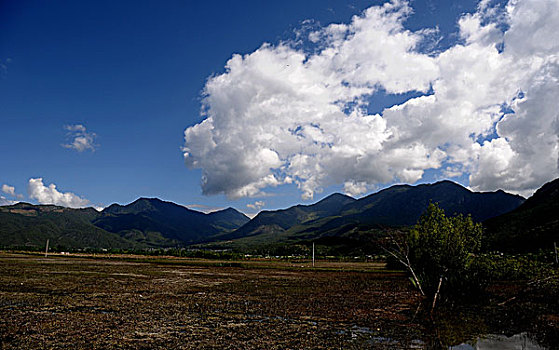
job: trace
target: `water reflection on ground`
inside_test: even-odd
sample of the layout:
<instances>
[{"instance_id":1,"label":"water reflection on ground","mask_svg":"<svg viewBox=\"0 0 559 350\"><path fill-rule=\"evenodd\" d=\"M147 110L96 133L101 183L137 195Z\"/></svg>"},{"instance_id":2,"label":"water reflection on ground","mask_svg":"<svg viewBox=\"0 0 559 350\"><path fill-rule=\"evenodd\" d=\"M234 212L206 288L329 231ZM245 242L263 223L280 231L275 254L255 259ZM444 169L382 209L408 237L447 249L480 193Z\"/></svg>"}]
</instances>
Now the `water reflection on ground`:
<instances>
[{"instance_id":1,"label":"water reflection on ground","mask_svg":"<svg viewBox=\"0 0 559 350\"><path fill-rule=\"evenodd\" d=\"M502 335L489 335L478 338L472 342L450 347L449 349L456 350L469 350L473 349L486 350L515 350L519 349L526 350L536 350L547 349L541 346L526 333L521 333L509 337Z\"/></svg>"},{"instance_id":2,"label":"water reflection on ground","mask_svg":"<svg viewBox=\"0 0 559 350\"><path fill-rule=\"evenodd\" d=\"M492 334L483 336L469 342L454 346L447 347L450 350L544 350L549 348L539 345L527 332L510 336ZM410 342L401 342L390 338L378 337L372 337L366 342L374 348L385 349L446 349L441 344L433 341L433 339L427 342L420 340L413 340Z\"/></svg>"}]
</instances>

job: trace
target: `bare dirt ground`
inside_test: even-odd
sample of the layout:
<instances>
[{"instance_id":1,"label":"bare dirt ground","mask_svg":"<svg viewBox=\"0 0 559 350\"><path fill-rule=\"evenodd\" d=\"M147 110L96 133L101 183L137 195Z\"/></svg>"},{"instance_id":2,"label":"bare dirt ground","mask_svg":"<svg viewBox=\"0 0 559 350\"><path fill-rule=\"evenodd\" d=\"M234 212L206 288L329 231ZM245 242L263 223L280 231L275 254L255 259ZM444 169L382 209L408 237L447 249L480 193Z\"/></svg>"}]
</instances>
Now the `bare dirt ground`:
<instances>
[{"instance_id":1,"label":"bare dirt ground","mask_svg":"<svg viewBox=\"0 0 559 350\"><path fill-rule=\"evenodd\" d=\"M224 261L165 257L125 256L44 256L33 254L0 252L0 349L411 349L446 348L463 343L485 334L526 337L548 349L559 349L559 307L556 290L527 288L525 283L494 283L486 300L478 303L440 308L434 315L430 314L404 274L385 270L383 264L376 263L319 261L314 269L308 261L276 261L272 260Z\"/></svg>"},{"instance_id":2,"label":"bare dirt ground","mask_svg":"<svg viewBox=\"0 0 559 350\"><path fill-rule=\"evenodd\" d=\"M419 298L401 273L377 272L381 265L370 263L320 263L314 271L307 263L297 263L263 261L236 263L179 259L102 258L57 256L45 258L37 255L0 253L0 348L5 349L331 349L415 347L421 328L413 319Z\"/></svg>"}]
</instances>

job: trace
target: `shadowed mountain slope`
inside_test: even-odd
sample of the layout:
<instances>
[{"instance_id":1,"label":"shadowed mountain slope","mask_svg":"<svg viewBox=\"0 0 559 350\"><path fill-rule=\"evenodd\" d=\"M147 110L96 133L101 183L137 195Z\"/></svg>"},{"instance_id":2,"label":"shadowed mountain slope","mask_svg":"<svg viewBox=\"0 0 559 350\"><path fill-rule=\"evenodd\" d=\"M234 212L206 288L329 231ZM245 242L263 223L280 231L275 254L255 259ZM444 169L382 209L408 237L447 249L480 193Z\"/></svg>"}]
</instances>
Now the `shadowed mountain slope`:
<instances>
[{"instance_id":1,"label":"shadowed mountain slope","mask_svg":"<svg viewBox=\"0 0 559 350\"><path fill-rule=\"evenodd\" d=\"M456 183L446 180L430 184L423 184L415 186L405 185L396 185L372 194L344 207L342 215L354 215L362 220L377 224L392 226L406 226L415 224L430 202L436 202L447 214L452 216L458 214L471 215L474 221L479 222L503 214L516 208L526 200L521 196L509 194L501 190L494 192L473 192Z\"/></svg>"},{"instance_id":2,"label":"shadowed mountain slope","mask_svg":"<svg viewBox=\"0 0 559 350\"><path fill-rule=\"evenodd\" d=\"M155 199L141 198L125 206L114 204L99 212L92 208L74 209L50 205L36 205L24 203L0 207L0 247L26 247L33 248L44 247L47 239L50 239L50 246L59 250L66 248L76 249L81 248L122 248L175 247L209 240L212 236L229 232L248 222L249 218L234 209L230 208L208 214L191 210L176 204Z\"/></svg>"},{"instance_id":3,"label":"shadowed mountain slope","mask_svg":"<svg viewBox=\"0 0 559 350\"><path fill-rule=\"evenodd\" d=\"M357 200L339 194L331 196L313 205L292 207L284 210L262 212L248 223L228 236L229 239L248 237L245 242L255 241L294 240L299 239L310 240L319 238L336 236L340 237L357 236L372 229L378 229L388 226L407 226L415 224L430 202L438 202L448 215L464 214L471 215L475 221L480 221L503 214L516 208L524 202L524 198L501 191L480 193L471 191L451 181L442 181L432 184L423 184L415 186L405 185L396 185ZM318 211L323 205L324 200L329 204L325 205L329 210Z\"/></svg>"},{"instance_id":4,"label":"shadowed mountain slope","mask_svg":"<svg viewBox=\"0 0 559 350\"><path fill-rule=\"evenodd\" d=\"M553 242L559 243L559 179L556 179L544 185L539 189L519 207L512 211L503 215L488 220L483 223L486 228L486 243L488 248L503 251L516 251L521 252L530 251L534 251L541 248L548 249L553 247Z\"/></svg>"},{"instance_id":5,"label":"shadowed mountain slope","mask_svg":"<svg viewBox=\"0 0 559 350\"><path fill-rule=\"evenodd\" d=\"M413 225L431 202L438 202L448 215L462 214L471 215L475 221L484 221L492 234L489 242L503 242L511 234L517 241L513 246L529 240L524 233L530 231L532 236L548 245L557 229L557 180L546 185L524 203L524 198L501 191L481 193L471 191L458 184L448 181L413 186L407 185L396 185L357 200L343 194L333 194L314 204L308 205L297 205L283 210L263 211L251 220L243 214L232 208L207 214L155 198L141 198L127 205L112 204L100 213L91 208L73 209L54 206L20 203L15 205L0 207L0 246L44 246L46 239L50 239L52 244L74 248L90 247L95 248L168 247L183 246L195 243L226 241L240 242L244 245L316 240L362 242L389 227ZM510 216L487 220L513 210Z\"/></svg>"},{"instance_id":6,"label":"shadowed mountain slope","mask_svg":"<svg viewBox=\"0 0 559 350\"><path fill-rule=\"evenodd\" d=\"M0 207L0 247L26 247L34 249L44 247L48 238L50 246L62 250L69 248L132 248L139 245L121 237L117 234L108 232L93 225L91 221L101 215L94 208L76 209L67 208L51 205L36 205L25 203L19 203L14 205Z\"/></svg>"},{"instance_id":7,"label":"shadowed mountain slope","mask_svg":"<svg viewBox=\"0 0 559 350\"><path fill-rule=\"evenodd\" d=\"M185 243L193 243L207 240L209 237L236 229L250 220L247 216L231 208L208 214L192 210L182 206L155 198L141 198L125 206L114 204L103 210L101 215L93 221L95 225L107 231L121 234L140 233L144 234L153 233L159 234L166 239L176 240Z\"/></svg>"},{"instance_id":8,"label":"shadowed mountain slope","mask_svg":"<svg viewBox=\"0 0 559 350\"><path fill-rule=\"evenodd\" d=\"M356 200L348 196L336 193L331 195L316 203L311 205L297 205L286 209L274 211L262 211L246 224L230 234L219 237L224 240L250 236L268 232L282 232L296 225L335 215L346 205Z\"/></svg>"}]
</instances>

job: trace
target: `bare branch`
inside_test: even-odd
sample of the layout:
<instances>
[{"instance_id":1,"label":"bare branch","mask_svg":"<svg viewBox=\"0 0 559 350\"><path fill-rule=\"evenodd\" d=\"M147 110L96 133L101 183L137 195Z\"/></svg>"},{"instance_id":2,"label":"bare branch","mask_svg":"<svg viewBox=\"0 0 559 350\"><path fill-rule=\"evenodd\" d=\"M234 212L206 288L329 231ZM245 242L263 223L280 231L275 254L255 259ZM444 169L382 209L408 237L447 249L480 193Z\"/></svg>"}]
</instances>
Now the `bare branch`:
<instances>
[{"instance_id":1,"label":"bare branch","mask_svg":"<svg viewBox=\"0 0 559 350\"><path fill-rule=\"evenodd\" d=\"M392 256L399 262L406 267L411 274L413 279L421 294L425 296L421 283L414 270L410 261L409 256L409 247L404 239L403 244L393 235L389 232L388 234L390 237L392 244L396 246L396 250L392 250L382 246L381 247L383 250Z\"/></svg>"}]
</instances>

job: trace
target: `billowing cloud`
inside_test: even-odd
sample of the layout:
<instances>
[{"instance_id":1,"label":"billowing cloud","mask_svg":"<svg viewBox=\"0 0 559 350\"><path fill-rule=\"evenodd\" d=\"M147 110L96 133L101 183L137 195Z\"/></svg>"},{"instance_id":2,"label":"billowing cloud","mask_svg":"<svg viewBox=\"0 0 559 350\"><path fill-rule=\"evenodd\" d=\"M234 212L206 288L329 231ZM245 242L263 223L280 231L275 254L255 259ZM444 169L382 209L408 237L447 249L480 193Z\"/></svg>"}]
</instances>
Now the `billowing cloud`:
<instances>
[{"instance_id":1,"label":"billowing cloud","mask_svg":"<svg viewBox=\"0 0 559 350\"><path fill-rule=\"evenodd\" d=\"M31 199L35 199L40 204L53 204L55 205L73 208L79 208L91 206L91 202L89 200L82 198L75 194L70 192L62 192L58 191L55 184L52 184L45 186L42 178L30 178L28 184L28 194Z\"/></svg>"},{"instance_id":2,"label":"billowing cloud","mask_svg":"<svg viewBox=\"0 0 559 350\"><path fill-rule=\"evenodd\" d=\"M358 195L377 185L397 181L412 183L421 179L426 169L436 169L444 176L469 176L471 189L494 190L499 188L526 195L559 174L558 165L559 155L556 98L559 94L559 2L548 0L514 0L504 7L491 7L489 1L481 1L476 13L463 15L458 21L459 41L448 49L436 51L426 49L438 34L429 28L413 32L403 26L412 9L407 1L394 0L381 6L372 6L347 24L334 24L308 34L308 40L316 45L309 51L293 43L265 44L250 54L233 56L227 63L225 73L209 78L204 88L203 121L185 130L184 158L188 167L203 169L202 188L204 194L225 194L231 198L262 195L266 187L295 183L307 200L326 186L342 183L347 194ZM380 89L389 94L413 93L417 96L377 114L368 113L368 107Z\"/></svg>"},{"instance_id":3,"label":"billowing cloud","mask_svg":"<svg viewBox=\"0 0 559 350\"><path fill-rule=\"evenodd\" d=\"M12 196L16 196L15 189L15 187L7 185L8 184L3 184L1 189L3 190L1 191L7 194Z\"/></svg>"},{"instance_id":4,"label":"billowing cloud","mask_svg":"<svg viewBox=\"0 0 559 350\"><path fill-rule=\"evenodd\" d=\"M92 132L88 132L85 126L80 124L74 125L68 125L64 126L64 129L67 130L67 143L62 145L64 147L69 149L73 149L79 152L82 152L86 150L95 151L97 146L94 142L96 137L96 134Z\"/></svg>"},{"instance_id":5,"label":"billowing cloud","mask_svg":"<svg viewBox=\"0 0 559 350\"><path fill-rule=\"evenodd\" d=\"M16 196L15 189L15 187L7 185L8 184L3 184L1 190L5 193L12 196Z\"/></svg>"},{"instance_id":6,"label":"billowing cloud","mask_svg":"<svg viewBox=\"0 0 559 350\"><path fill-rule=\"evenodd\" d=\"M263 201L255 201L254 203L250 203L246 205L247 208L252 209L258 211L263 207L265 206L265 202Z\"/></svg>"},{"instance_id":7,"label":"billowing cloud","mask_svg":"<svg viewBox=\"0 0 559 350\"><path fill-rule=\"evenodd\" d=\"M6 185L8 184L3 184L1 188L2 192L9 195L10 196L19 199L23 199L23 195L16 193L15 188L14 186Z\"/></svg>"}]
</instances>

